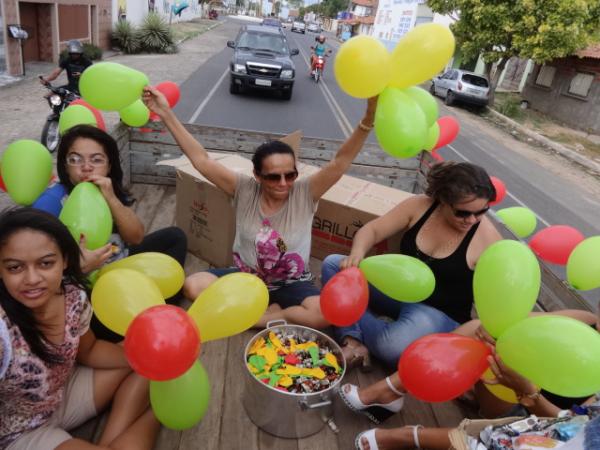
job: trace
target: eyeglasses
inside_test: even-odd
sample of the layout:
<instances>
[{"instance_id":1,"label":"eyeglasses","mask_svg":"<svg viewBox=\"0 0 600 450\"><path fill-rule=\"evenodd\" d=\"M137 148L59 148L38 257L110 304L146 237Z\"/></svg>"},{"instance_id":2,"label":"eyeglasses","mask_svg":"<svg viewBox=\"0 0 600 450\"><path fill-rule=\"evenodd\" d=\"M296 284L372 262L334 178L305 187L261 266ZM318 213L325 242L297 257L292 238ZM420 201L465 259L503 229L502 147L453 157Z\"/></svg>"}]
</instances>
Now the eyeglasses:
<instances>
[{"instance_id":1,"label":"eyeglasses","mask_svg":"<svg viewBox=\"0 0 600 450\"><path fill-rule=\"evenodd\" d=\"M490 208L489 206L485 207L485 208L478 211L471 211L452 208L453 212L456 217L465 219L471 216L472 215L476 217L478 217L487 213Z\"/></svg>"},{"instance_id":2,"label":"eyeglasses","mask_svg":"<svg viewBox=\"0 0 600 450\"><path fill-rule=\"evenodd\" d=\"M260 177L264 180L270 182L280 182L283 177L286 182L289 182L294 181L298 176L298 172L296 171L292 171L294 172L289 172L282 174L273 173L267 174L260 174Z\"/></svg>"},{"instance_id":3,"label":"eyeglasses","mask_svg":"<svg viewBox=\"0 0 600 450\"><path fill-rule=\"evenodd\" d=\"M83 166L86 160L83 156L74 153L67 156L66 161L69 166ZM107 157L100 155L95 155L90 158L87 161L91 166L96 167L101 167L107 164Z\"/></svg>"}]
</instances>

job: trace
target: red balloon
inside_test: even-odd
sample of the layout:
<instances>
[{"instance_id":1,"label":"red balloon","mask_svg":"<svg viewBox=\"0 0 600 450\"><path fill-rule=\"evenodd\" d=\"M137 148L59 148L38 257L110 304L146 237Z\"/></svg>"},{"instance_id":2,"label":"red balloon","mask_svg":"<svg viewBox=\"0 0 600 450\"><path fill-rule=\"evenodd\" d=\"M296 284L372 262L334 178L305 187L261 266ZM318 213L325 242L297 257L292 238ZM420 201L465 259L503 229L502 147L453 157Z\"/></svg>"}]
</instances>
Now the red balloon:
<instances>
[{"instance_id":1,"label":"red balloon","mask_svg":"<svg viewBox=\"0 0 600 450\"><path fill-rule=\"evenodd\" d=\"M171 108L176 105L180 98L180 91L178 86L176 83L169 81L159 83L155 88L164 94Z\"/></svg>"},{"instance_id":2,"label":"red balloon","mask_svg":"<svg viewBox=\"0 0 600 450\"><path fill-rule=\"evenodd\" d=\"M367 309L369 296L367 280L362 272L356 267L351 267L340 272L333 276L323 288L320 295L320 304L323 315L327 321L337 326L348 326L358 321Z\"/></svg>"},{"instance_id":3,"label":"red balloon","mask_svg":"<svg viewBox=\"0 0 600 450\"><path fill-rule=\"evenodd\" d=\"M97 128L101 129L102 131L106 131L106 126L102 115L100 111L82 99L77 99L70 103L70 105L81 105L87 108L94 114L97 124Z\"/></svg>"},{"instance_id":4,"label":"red balloon","mask_svg":"<svg viewBox=\"0 0 600 450\"><path fill-rule=\"evenodd\" d=\"M444 160L444 158L440 155L435 150L431 152L432 157L437 161L439 162L443 162Z\"/></svg>"},{"instance_id":5,"label":"red balloon","mask_svg":"<svg viewBox=\"0 0 600 450\"><path fill-rule=\"evenodd\" d=\"M440 130L438 141L433 149L434 150L447 145L455 139L458 134L460 130L460 126L458 122L454 117L450 116L443 116L437 120Z\"/></svg>"},{"instance_id":6,"label":"red balloon","mask_svg":"<svg viewBox=\"0 0 600 450\"><path fill-rule=\"evenodd\" d=\"M185 373L197 359L200 351L200 335L194 320L182 309L172 305L159 305L147 309L136 316L127 329L124 346L126 357L134 371L150 380L163 381L175 378Z\"/></svg>"},{"instance_id":7,"label":"red balloon","mask_svg":"<svg viewBox=\"0 0 600 450\"><path fill-rule=\"evenodd\" d=\"M0 190L4 191L5 193L6 191L6 187L5 185L2 177L0 173Z\"/></svg>"},{"instance_id":8,"label":"red balloon","mask_svg":"<svg viewBox=\"0 0 600 450\"><path fill-rule=\"evenodd\" d=\"M150 112L149 121L156 122L160 121L160 117L155 113L154 112Z\"/></svg>"},{"instance_id":9,"label":"red balloon","mask_svg":"<svg viewBox=\"0 0 600 450\"><path fill-rule=\"evenodd\" d=\"M495 199L489 202L489 205L495 205L503 201L506 195L506 187L503 181L496 177L492 176L490 178L494 186L496 191L496 195Z\"/></svg>"},{"instance_id":10,"label":"red balloon","mask_svg":"<svg viewBox=\"0 0 600 450\"><path fill-rule=\"evenodd\" d=\"M416 340L406 348L401 357L398 364L399 375L403 385L412 395L422 400L430 402L444 402L460 396L475 384L489 366L487 356L491 354L490 350L483 342L460 335L449 333L439 333L425 336Z\"/></svg>"},{"instance_id":11,"label":"red balloon","mask_svg":"<svg viewBox=\"0 0 600 450\"><path fill-rule=\"evenodd\" d=\"M543 229L536 233L530 240L529 245L533 252L542 259L551 263L562 265L566 265L569 257L573 249L586 238L581 232L571 226L563 225L554 225Z\"/></svg>"}]
</instances>

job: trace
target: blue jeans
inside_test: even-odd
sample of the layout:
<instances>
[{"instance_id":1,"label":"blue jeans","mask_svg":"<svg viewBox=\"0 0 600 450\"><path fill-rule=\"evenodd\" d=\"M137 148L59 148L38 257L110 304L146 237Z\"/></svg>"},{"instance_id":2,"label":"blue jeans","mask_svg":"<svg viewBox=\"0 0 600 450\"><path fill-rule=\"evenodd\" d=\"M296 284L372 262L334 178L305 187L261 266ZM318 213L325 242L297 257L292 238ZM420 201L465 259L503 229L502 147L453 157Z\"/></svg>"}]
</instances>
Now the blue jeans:
<instances>
[{"instance_id":1,"label":"blue jeans","mask_svg":"<svg viewBox=\"0 0 600 450\"><path fill-rule=\"evenodd\" d=\"M336 336L340 341L347 336L354 338L363 343L369 350L371 354L389 366L396 366L401 355L408 345L417 339L428 334L450 332L457 328L460 324L435 308L419 303L404 303L390 298L369 284L369 307L363 316L352 326L335 328ZM325 285L334 275L340 271L339 264L346 255L329 255L322 263L322 284ZM379 318L385 316L391 318L392 322Z\"/></svg>"}]
</instances>

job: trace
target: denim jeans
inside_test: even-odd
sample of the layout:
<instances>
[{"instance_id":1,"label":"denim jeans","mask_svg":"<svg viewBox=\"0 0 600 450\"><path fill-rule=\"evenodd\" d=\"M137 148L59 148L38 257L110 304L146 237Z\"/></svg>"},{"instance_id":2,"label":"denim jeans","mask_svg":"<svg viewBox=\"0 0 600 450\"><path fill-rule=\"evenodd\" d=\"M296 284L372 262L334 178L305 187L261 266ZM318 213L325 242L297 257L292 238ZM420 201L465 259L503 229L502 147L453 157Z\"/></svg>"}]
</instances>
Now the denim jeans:
<instances>
[{"instance_id":1,"label":"denim jeans","mask_svg":"<svg viewBox=\"0 0 600 450\"><path fill-rule=\"evenodd\" d=\"M352 326L335 328L336 336L340 341L347 336L357 339L367 347L372 355L376 357L388 366L396 366L401 355L408 345L417 339L428 334L450 332L457 328L460 324L435 308L419 303L404 303L390 298L369 284L369 307L363 316ZM322 263L322 284L325 285L330 278L340 271L339 264L345 255L329 255ZM390 317L392 321L380 318L380 316Z\"/></svg>"}]
</instances>

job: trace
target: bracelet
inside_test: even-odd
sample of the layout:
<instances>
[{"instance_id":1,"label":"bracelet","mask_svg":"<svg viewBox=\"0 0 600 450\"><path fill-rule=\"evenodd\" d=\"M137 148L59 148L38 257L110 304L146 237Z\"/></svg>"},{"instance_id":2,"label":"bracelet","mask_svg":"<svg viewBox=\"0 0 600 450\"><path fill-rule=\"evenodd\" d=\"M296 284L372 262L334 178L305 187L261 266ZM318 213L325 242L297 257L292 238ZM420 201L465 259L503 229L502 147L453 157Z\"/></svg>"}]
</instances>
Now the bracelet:
<instances>
[{"instance_id":1,"label":"bracelet","mask_svg":"<svg viewBox=\"0 0 600 450\"><path fill-rule=\"evenodd\" d=\"M358 125L358 128L364 131L368 132L372 130L373 129L373 125L369 126L364 124L362 120L361 120Z\"/></svg>"}]
</instances>

